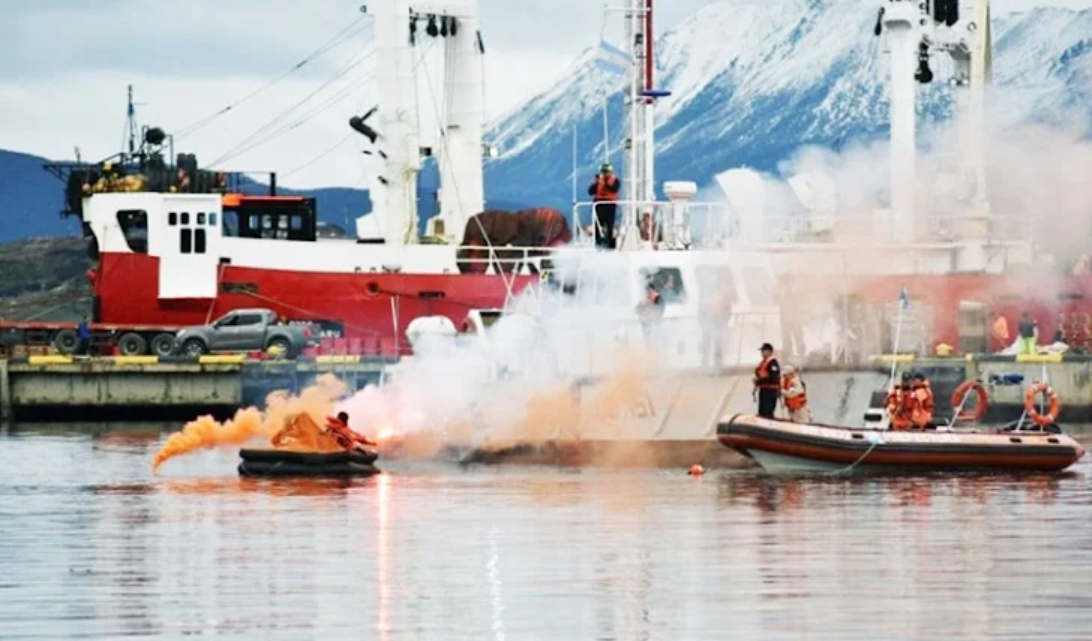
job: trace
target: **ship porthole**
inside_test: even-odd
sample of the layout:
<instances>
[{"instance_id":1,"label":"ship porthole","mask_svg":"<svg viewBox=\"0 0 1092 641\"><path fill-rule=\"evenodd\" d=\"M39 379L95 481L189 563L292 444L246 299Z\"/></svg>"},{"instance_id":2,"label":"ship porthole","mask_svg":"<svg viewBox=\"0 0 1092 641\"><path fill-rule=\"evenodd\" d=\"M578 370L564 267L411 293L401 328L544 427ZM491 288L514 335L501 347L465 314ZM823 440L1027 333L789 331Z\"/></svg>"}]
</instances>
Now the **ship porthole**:
<instances>
[{"instance_id":1,"label":"ship porthole","mask_svg":"<svg viewBox=\"0 0 1092 641\"><path fill-rule=\"evenodd\" d=\"M379 285L374 280L366 285L366 292L372 295L376 295L379 293L380 289Z\"/></svg>"}]
</instances>

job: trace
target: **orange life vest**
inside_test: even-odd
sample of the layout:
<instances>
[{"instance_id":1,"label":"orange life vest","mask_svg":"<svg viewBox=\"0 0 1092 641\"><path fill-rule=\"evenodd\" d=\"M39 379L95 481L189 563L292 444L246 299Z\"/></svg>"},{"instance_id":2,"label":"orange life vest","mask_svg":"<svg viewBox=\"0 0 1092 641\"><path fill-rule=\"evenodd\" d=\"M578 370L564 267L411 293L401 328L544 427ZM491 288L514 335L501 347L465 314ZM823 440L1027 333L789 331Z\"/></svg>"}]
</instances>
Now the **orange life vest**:
<instances>
[{"instance_id":1,"label":"orange life vest","mask_svg":"<svg viewBox=\"0 0 1092 641\"><path fill-rule=\"evenodd\" d=\"M594 198L595 201L616 201L618 198L617 190L611 191L607 189L608 186L617 187L617 176L612 176L605 178L601 177L596 180L596 188Z\"/></svg>"},{"instance_id":2,"label":"orange life vest","mask_svg":"<svg viewBox=\"0 0 1092 641\"><path fill-rule=\"evenodd\" d=\"M794 396L783 395L786 407L791 411L796 411L806 406L807 400L806 391L802 391ZM796 379L795 374L789 374L784 376L782 383L782 391L787 392L792 388Z\"/></svg>"},{"instance_id":3,"label":"orange life vest","mask_svg":"<svg viewBox=\"0 0 1092 641\"><path fill-rule=\"evenodd\" d=\"M909 430L912 426L911 416L916 400L911 391L904 391L899 388L895 388L888 394L887 401L887 409L891 419L891 429L896 430Z\"/></svg>"},{"instance_id":4,"label":"orange life vest","mask_svg":"<svg viewBox=\"0 0 1092 641\"><path fill-rule=\"evenodd\" d=\"M755 376L759 381L756 385L757 388L762 389L780 389L780 385L776 383L761 382L769 377L770 374L769 369L771 362L775 359L771 356L763 359L755 371Z\"/></svg>"},{"instance_id":5,"label":"orange life vest","mask_svg":"<svg viewBox=\"0 0 1092 641\"><path fill-rule=\"evenodd\" d=\"M935 401L931 386L928 381L912 386L913 403L910 409L910 417L912 422L916 427L925 428L932 420L933 412L935 408Z\"/></svg>"}]
</instances>

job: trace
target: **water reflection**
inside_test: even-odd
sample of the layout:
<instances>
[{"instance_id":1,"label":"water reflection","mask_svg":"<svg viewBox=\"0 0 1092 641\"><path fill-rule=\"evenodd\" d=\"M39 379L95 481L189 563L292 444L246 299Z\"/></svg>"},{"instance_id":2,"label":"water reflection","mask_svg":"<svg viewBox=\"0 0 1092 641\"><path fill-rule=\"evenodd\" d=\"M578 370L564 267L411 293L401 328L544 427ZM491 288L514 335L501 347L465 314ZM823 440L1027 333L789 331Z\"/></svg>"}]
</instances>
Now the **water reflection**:
<instances>
[{"instance_id":1,"label":"water reflection","mask_svg":"<svg viewBox=\"0 0 1092 641\"><path fill-rule=\"evenodd\" d=\"M677 471L395 465L369 479L262 480L237 477L235 452L204 451L153 477L148 466L158 441L22 433L0 438L0 575L0 637L112 639L127 636L246 638L510 639L541 638L659 639L730 638L778 639L1079 638L1092 622L1086 568L1092 561L1092 541L1086 526L1092 512L1087 463L1061 475L907 475L887 477L773 477L752 473L714 471L697 480Z\"/></svg>"}]
</instances>

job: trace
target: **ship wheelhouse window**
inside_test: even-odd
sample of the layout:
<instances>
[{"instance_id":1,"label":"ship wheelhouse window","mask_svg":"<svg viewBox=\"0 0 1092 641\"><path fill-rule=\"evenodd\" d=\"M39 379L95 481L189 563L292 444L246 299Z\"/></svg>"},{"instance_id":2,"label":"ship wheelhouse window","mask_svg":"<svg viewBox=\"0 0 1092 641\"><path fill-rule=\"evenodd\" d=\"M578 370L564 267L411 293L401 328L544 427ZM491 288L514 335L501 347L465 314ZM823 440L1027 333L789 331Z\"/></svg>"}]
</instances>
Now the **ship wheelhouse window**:
<instances>
[{"instance_id":1,"label":"ship wheelhouse window","mask_svg":"<svg viewBox=\"0 0 1092 641\"><path fill-rule=\"evenodd\" d=\"M192 253L192 230L188 228L184 228L180 230L180 253L184 254L188 254Z\"/></svg>"},{"instance_id":2,"label":"ship wheelhouse window","mask_svg":"<svg viewBox=\"0 0 1092 641\"><path fill-rule=\"evenodd\" d=\"M194 253L198 254L202 254L206 253L206 230L203 228L198 228L194 230Z\"/></svg>"},{"instance_id":3,"label":"ship wheelhouse window","mask_svg":"<svg viewBox=\"0 0 1092 641\"><path fill-rule=\"evenodd\" d=\"M180 219L181 225L188 225L190 224L189 213L185 212L183 212Z\"/></svg>"},{"instance_id":4,"label":"ship wheelhouse window","mask_svg":"<svg viewBox=\"0 0 1092 641\"><path fill-rule=\"evenodd\" d=\"M145 210L118 210L117 215L117 221L127 244L130 250L135 253L146 254L148 250L148 217Z\"/></svg>"},{"instance_id":5,"label":"ship wheelhouse window","mask_svg":"<svg viewBox=\"0 0 1092 641\"><path fill-rule=\"evenodd\" d=\"M641 274L645 283L651 283L660 292L665 304L686 303L686 292L681 271L674 267L660 267L658 268L641 268Z\"/></svg>"},{"instance_id":6,"label":"ship wheelhouse window","mask_svg":"<svg viewBox=\"0 0 1092 641\"><path fill-rule=\"evenodd\" d=\"M168 226L176 226L178 222L178 216L177 212L170 212L168 215Z\"/></svg>"},{"instance_id":7,"label":"ship wheelhouse window","mask_svg":"<svg viewBox=\"0 0 1092 641\"><path fill-rule=\"evenodd\" d=\"M215 227L217 223L217 214L214 212L210 212L208 215L208 225L211 227Z\"/></svg>"},{"instance_id":8,"label":"ship wheelhouse window","mask_svg":"<svg viewBox=\"0 0 1092 641\"><path fill-rule=\"evenodd\" d=\"M223 212L222 223L222 235L226 237L236 237L240 236L240 231L239 222L240 218L238 212L233 210L226 210Z\"/></svg>"},{"instance_id":9,"label":"ship wheelhouse window","mask_svg":"<svg viewBox=\"0 0 1092 641\"><path fill-rule=\"evenodd\" d=\"M204 212L200 212L196 214L196 224L202 226L206 225L206 216Z\"/></svg>"}]
</instances>

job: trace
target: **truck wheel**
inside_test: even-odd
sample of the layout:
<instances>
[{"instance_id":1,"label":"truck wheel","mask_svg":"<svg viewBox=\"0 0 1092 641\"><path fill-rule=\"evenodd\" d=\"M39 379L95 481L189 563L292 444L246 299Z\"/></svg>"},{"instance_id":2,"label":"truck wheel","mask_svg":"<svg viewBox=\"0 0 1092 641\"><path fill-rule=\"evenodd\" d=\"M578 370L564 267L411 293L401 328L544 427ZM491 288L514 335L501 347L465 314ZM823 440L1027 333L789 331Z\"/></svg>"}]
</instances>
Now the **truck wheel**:
<instances>
[{"instance_id":1,"label":"truck wheel","mask_svg":"<svg viewBox=\"0 0 1092 641\"><path fill-rule=\"evenodd\" d=\"M283 358L293 358L294 356L290 342L283 338L278 337L271 340L267 345L266 350L275 354L279 354L283 356Z\"/></svg>"},{"instance_id":2,"label":"truck wheel","mask_svg":"<svg viewBox=\"0 0 1092 641\"><path fill-rule=\"evenodd\" d=\"M176 341L173 335L166 333L160 333L153 337L151 344L153 354L160 357L167 357L172 355L176 347Z\"/></svg>"},{"instance_id":3,"label":"truck wheel","mask_svg":"<svg viewBox=\"0 0 1092 641\"><path fill-rule=\"evenodd\" d=\"M73 330L67 328L56 333L53 340L53 344L60 353L64 355L73 355L77 350L80 342L78 334Z\"/></svg>"},{"instance_id":4,"label":"truck wheel","mask_svg":"<svg viewBox=\"0 0 1092 641\"><path fill-rule=\"evenodd\" d=\"M203 341L194 337L185 341L182 345L182 355L198 357L206 353L207 349Z\"/></svg>"},{"instance_id":5,"label":"truck wheel","mask_svg":"<svg viewBox=\"0 0 1092 641\"><path fill-rule=\"evenodd\" d=\"M118 343L118 349L121 355L126 356L136 356L145 355L147 348L147 342L143 337L135 333L126 333L119 338Z\"/></svg>"}]
</instances>

